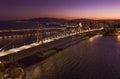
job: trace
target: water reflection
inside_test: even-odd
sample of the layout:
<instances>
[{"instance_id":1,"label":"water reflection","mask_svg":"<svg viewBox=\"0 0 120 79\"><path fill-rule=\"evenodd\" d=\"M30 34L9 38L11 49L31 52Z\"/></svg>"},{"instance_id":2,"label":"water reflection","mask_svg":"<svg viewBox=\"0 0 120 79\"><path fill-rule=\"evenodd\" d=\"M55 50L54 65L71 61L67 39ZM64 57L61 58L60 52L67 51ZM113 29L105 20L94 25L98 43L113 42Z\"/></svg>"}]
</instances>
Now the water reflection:
<instances>
[{"instance_id":1,"label":"water reflection","mask_svg":"<svg viewBox=\"0 0 120 79\"><path fill-rule=\"evenodd\" d=\"M33 66L31 71L29 72L27 72L27 76L26 79L57 79L61 76L59 74L60 70L60 66L62 66L58 64L61 63L56 60L59 60L55 57L49 59L45 61L44 61L41 63L37 64L34 66Z\"/></svg>"},{"instance_id":2,"label":"water reflection","mask_svg":"<svg viewBox=\"0 0 120 79\"><path fill-rule=\"evenodd\" d=\"M117 39L120 43L120 36L117 36Z\"/></svg>"},{"instance_id":3,"label":"water reflection","mask_svg":"<svg viewBox=\"0 0 120 79\"><path fill-rule=\"evenodd\" d=\"M75 45L65 49L66 50L61 51L53 56L52 56L49 58L32 66L28 67L27 72L27 79L119 79L120 77L120 53L119 55L120 49L119 51L120 44L118 44L116 43L118 39L119 38L114 37L110 36L112 37L107 36L105 37L98 36L96 36L92 38L94 38L94 41L90 42L90 39L86 40L83 41ZM98 39L95 39L96 38Z\"/></svg>"},{"instance_id":4,"label":"water reflection","mask_svg":"<svg viewBox=\"0 0 120 79\"><path fill-rule=\"evenodd\" d=\"M92 42L96 39L103 36L104 35L96 35L92 37L88 40L91 42Z\"/></svg>"}]
</instances>

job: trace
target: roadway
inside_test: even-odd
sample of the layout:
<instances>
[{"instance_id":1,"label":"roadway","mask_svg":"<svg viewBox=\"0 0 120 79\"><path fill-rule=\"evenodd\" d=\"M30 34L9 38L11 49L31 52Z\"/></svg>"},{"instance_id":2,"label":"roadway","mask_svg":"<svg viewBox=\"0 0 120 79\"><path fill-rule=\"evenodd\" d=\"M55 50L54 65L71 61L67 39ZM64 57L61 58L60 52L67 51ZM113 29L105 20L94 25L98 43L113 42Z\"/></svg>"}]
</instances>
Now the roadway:
<instances>
[{"instance_id":1,"label":"roadway","mask_svg":"<svg viewBox=\"0 0 120 79\"><path fill-rule=\"evenodd\" d=\"M64 34L59 34L55 37L48 38L44 40L37 42L36 42L29 44L18 47L12 48L8 50L2 50L0 53L0 55L1 57L7 55L14 53L16 53L23 50L27 50L27 49L41 45L43 43L47 43L52 41L61 39L62 38L68 37L82 33L90 32L104 29L102 28L97 28L99 29L95 29L85 30L73 33L66 34L62 33Z\"/></svg>"}]
</instances>

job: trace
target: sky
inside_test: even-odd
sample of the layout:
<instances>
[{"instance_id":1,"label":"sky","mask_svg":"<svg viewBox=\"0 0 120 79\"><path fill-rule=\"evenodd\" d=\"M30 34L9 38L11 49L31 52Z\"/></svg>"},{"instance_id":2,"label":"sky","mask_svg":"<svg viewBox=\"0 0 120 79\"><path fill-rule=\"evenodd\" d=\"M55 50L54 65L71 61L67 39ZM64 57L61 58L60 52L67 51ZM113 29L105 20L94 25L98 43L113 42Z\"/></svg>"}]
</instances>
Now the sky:
<instances>
[{"instance_id":1,"label":"sky","mask_svg":"<svg viewBox=\"0 0 120 79\"><path fill-rule=\"evenodd\" d=\"M87 18L90 19L120 19L120 0L0 0L0 20L11 20L26 19L31 18L48 17L60 18L71 19Z\"/></svg>"}]
</instances>

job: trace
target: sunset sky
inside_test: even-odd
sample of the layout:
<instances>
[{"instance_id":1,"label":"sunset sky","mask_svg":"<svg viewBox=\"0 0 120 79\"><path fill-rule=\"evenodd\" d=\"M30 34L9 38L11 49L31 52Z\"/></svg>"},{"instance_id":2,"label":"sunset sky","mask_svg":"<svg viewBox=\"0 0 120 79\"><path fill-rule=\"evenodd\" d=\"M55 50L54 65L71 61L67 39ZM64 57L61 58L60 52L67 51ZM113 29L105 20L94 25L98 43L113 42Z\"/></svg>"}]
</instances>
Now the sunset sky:
<instances>
[{"instance_id":1,"label":"sunset sky","mask_svg":"<svg viewBox=\"0 0 120 79\"><path fill-rule=\"evenodd\" d=\"M30 18L47 17L63 18L68 19L82 18L97 19L120 19L120 0L0 0L0 20L5 20L22 19Z\"/></svg>"}]
</instances>

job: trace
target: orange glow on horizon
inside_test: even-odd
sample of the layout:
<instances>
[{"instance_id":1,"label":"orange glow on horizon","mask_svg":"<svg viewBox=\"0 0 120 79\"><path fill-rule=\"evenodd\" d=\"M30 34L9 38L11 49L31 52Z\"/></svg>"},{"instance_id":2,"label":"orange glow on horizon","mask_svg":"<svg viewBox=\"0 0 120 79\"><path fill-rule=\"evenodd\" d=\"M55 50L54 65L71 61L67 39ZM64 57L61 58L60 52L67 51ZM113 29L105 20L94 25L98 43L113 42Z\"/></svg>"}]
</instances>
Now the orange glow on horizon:
<instances>
[{"instance_id":1,"label":"orange glow on horizon","mask_svg":"<svg viewBox=\"0 0 120 79\"><path fill-rule=\"evenodd\" d=\"M59 19L59 18L61 19L62 17L63 19L72 20L72 19L93 19L93 20L119 20L120 18L119 16L117 17L117 15L115 16L114 15L111 15L111 16L110 15L106 17L102 17L102 16L94 16L94 17L86 15L88 16L76 15L77 16L67 15L67 16L66 15L54 15L55 16L47 15L47 16L39 16L39 15L35 15L36 16L28 15L28 16L22 16L22 17L21 16L18 16L13 18L11 17L11 18L9 18L9 20L22 20L22 19L30 19L30 18L41 18L42 17L42 18L47 18L48 17L48 18L58 18ZM111 16L113 16L111 17ZM110 17L109 16L110 16ZM7 19L7 18L6 18Z\"/></svg>"},{"instance_id":2,"label":"orange glow on horizon","mask_svg":"<svg viewBox=\"0 0 120 79\"><path fill-rule=\"evenodd\" d=\"M80 15L76 15L72 14L74 15L66 15L68 16L62 15L55 15L50 17L58 18L62 18L70 20L75 19L81 19L82 18L87 19L100 20L119 20L120 18L120 16L116 15L117 16L113 15L108 15L104 17L105 16L96 16L98 15L94 16L96 15L92 16L86 15L87 16L83 15L85 16Z\"/></svg>"}]
</instances>

